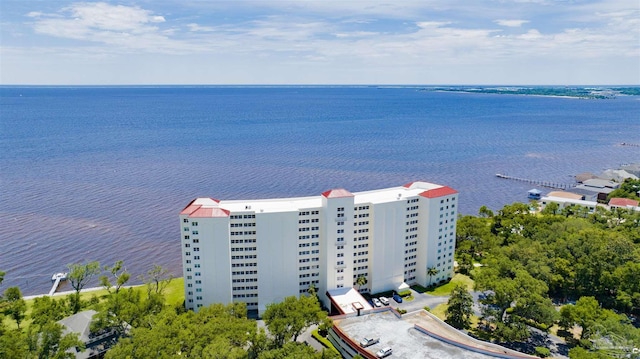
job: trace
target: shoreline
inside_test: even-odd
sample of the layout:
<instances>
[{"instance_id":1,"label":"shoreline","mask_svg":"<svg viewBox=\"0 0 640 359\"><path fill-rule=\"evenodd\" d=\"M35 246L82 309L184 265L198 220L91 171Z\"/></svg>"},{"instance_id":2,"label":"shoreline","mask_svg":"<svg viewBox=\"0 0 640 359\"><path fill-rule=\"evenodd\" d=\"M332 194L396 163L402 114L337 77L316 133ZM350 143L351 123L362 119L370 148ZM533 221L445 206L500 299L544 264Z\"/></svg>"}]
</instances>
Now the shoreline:
<instances>
[{"instance_id":1,"label":"shoreline","mask_svg":"<svg viewBox=\"0 0 640 359\"><path fill-rule=\"evenodd\" d=\"M89 288L83 288L79 293L88 293L103 290L107 291L105 287L91 287ZM50 297L57 297L64 296L75 293L75 290L68 290L66 291L56 292ZM50 296L46 293L44 294L39 294L35 295L23 296L23 300L29 300L41 297ZM137 285L122 286L121 288L131 288L143 286L145 284L141 284Z\"/></svg>"}]
</instances>

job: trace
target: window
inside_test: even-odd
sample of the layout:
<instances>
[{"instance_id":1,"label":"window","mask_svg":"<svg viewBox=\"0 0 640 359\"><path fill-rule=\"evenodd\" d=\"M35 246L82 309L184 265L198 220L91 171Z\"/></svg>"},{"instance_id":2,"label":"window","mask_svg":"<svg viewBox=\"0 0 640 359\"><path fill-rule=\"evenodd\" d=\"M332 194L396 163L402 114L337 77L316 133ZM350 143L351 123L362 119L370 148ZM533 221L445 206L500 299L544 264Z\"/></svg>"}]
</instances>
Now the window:
<instances>
[{"instance_id":1,"label":"window","mask_svg":"<svg viewBox=\"0 0 640 359\"><path fill-rule=\"evenodd\" d=\"M186 218L184 218L183 221L183 223L189 223L189 220Z\"/></svg>"},{"instance_id":2,"label":"window","mask_svg":"<svg viewBox=\"0 0 640 359\"><path fill-rule=\"evenodd\" d=\"M198 226L198 222L192 222L192 226Z\"/></svg>"}]
</instances>

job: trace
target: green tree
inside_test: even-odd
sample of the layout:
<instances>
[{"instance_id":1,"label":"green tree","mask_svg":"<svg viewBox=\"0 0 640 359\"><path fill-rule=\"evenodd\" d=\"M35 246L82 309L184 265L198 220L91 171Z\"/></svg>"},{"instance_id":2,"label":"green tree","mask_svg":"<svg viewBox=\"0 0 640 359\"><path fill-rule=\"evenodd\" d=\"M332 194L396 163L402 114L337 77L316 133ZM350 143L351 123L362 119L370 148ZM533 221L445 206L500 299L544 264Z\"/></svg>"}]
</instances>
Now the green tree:
<instances>
[{"instance_id":1,"label":"green tree","mask_svg":"<svg viewBox=\"0 0 640 359\"><path fill-rule=\"evenodd\" d=\"M473 314L473 298L464 284L458 284L452 291L447 304L447 308L445 312L446 316L445 322L458 329L466 329L470 328L471 322L471 317Z\"/></svg>"},{"instance_id":2,"label":"green tree","mask_svg":"<svg viewBox=\"0 0 640 359\"><path fill-rule=\"evenodd\" d=\"M146 306L142 301L140 292L131 288L125 290L115 291L107 295L106 299L99 307L98 313L95 314L92 324L92 331L97 331L103 329L112 329L116 331L119 336L125 336L130 325L139 326L143 317L151 314L145 310Z\"/></svg>"},{"instance_id":3,"label":"green tree","mask_svg":"<svg viewBox=\"0 0 640 359\"><path fill-rule=\"evenodd\" d=\"M368 282L368 281L366 277L367 276L362 275L358 276L356 280L356 284L358 285L358 291L360 290L362 286L366 285Z\"/></svg>"},{"instance_id":4,"label":"green tree","mask_svg":"<svg viewBox=\"0 0 640 359\"><path fill-rule=\"evenodd\" d=\"M483 318L487 324L486 328L493 328L493 335L499 339L508 340L520 340L528 337L527 321L530 320L541 324L550 325L554 322L557 315L551 301L547 295L548 288L544 282L534 278L516 262L503 256L495 256L488 264L476 277L476 290L487 291L485 298L481 299L483 306Z\"/></svg>"},{"instance_id":5,"label":"green tree","mask_svg":"<svg viewBox=\"0 0 640 359\"><path fill-rule=\"evenodd\" d=\"M32 357L40 359L49 358L56 359L75 358L74 350L67 352L67 350L74 348L84 349L84 344L78 338L78 333L70 333L63 335L63 328L60 324L53 322L49 322L41 326L35 325L30 326L27 330L26 337L26 341Z\"/></svg>"},{"instance_id":6,"label":"green tree","mask_svg":"<svg viewBox=\"0 0 640 359\"><path fill-rule=\"evenodd\" d=\"M118 293L121 287L129 281L130 277L130 273L128 273L124 267L124 261L120 260L115 262L113 266L105 266L104 270L110 273L113 278L114 282L112 283L110 278L105 275L100 277L100 283L110 292L112 287L115 287L115 292Z\"/></svg>"},{"instance_id":7,"label":"green tree","mask_svg":"<svg viewBox=\"0 0 640 359\"><path fill-rule=\"evenodd\" d=\"M147 324L134 327L131 331L131 337L122 339L106 353L106 358L128 358L135 359L180 357L201 358L245 358L254 347L253 338L257 341L266 340L264 333L258 334L255 322L246 318L246 306L242 303L235 303L225 306L218 304L200 308L197 314L191 311L179 313L173 309L166 306L160 313L149 316L146 320ZM261 343L255 343L259 347Z\"/></svg>"},{"instance_id":8,"label":"green tree","mask_svg":"<svg viewBox=\"0 0 640 359\"><path fill-rule=\"evenodd\" d=\"M429 285L433 284L432 283L432 276L438 275L439 271L436 267L430 267L428 268L427 269L427 274L429 277Z\"/></svg>"},{"instance_id":9,"label":"green tree","mask_svg":"<svg viewBox=\"0 0 640 359\"><path fill-rule=\"evenodd\" d=\"M547 204L546 204L544 208L542 209L541 214L548 215L555 215L559 213L560 211L559 204L555 202L551 202Z\"/></svg>"},{"instance_id":10,"label":"green tree","mask_svg":"<svg viewBox=\"0 0 640 359\"><path fill-rule=\"evenodd\" d=\"M274 337L274 346L280 348L287 342L291 340L295 341L302 332L311 325L320 323L327 316L326 312L322 311L316 296L301 296L297 299L295 296L285 297L284 302L269 304L266 309L263 318L270 334Z\"/></svg>"},{"instance_id":11,"label":"green tree","mask_svg":"<svg viewBox=\"0 0 640 359\"><path fill-rule=\"evenodd\" d=\"M167 286L168 286L173 278L173 275L166 269L159 265L154 265L152 269L148 271L146 276L141 277L142 281L147 285L148 296L151 298L152 294L162 295Z\"/></svg>"},{"instance_id":12,"label":"green tree","mask_svg":"<svg viewBox=\"0 0 640 359\"><path fill-rule=\"evenodd\" d=\"M637 200L640 200L639 194L640 190L640 179L634 179L629 178L624 180L618 189L616 189L607 195L607 200L610 200L612 198L625 198Z\"/></svg>"},{"instance_id":13,"label":"green tree","mask_svg":"<svg viewBox=\"0 0 640 359\"><path fill-rule=\"evenodd\" d=\"M29 350L27 342L26 337L22 330L17 329L15 330L8 330L4 332L0 332L0 358L28 358L31 356Z\"/></svg>"},{"instance_id":14,"label":"green tree","mask_svg":"<svg viewBox=\"0 0 640 359\"><path fill-rule=\"evenodd\" d=\"M480 207L478 213L480 217L482 217L489 218L494 216L494 213L487 207L483 205L483 206Z\"/></svg>"},{"instance_id":15,"label":"green tree","mask_svg":"<svg viewBox=\"0 0 640 359\"><path fill-rule=\"evenodd\" d=\"M22 297L21 290L17 287L10 287L5 290L4 295L4 300L6 301L4 310L5 314L15 320L18 328L20 328L20 324L25 317L26 307L26 303Z\"/></svg>"},{"instance_id":16,"label":"green tree","mask_svg":"<svg viewBox=\"0 0 640 359\"><path fill-rule=\"evenodd\" d=\"M71 314L66 298L54 299L48 296L34 298L31 307L30 317L33 324L42 326L48 322L55 322L60 320Z\"/></svg>"},{"instance_id":17,"label":"green tree","mask_svg":"<svg viewBox=\"0 0 640 359\"><path fill-rule=\"evenodd\" d=\"M81 307L80 294L81 290L85 287L94 276L100 273L100 264L96 261L80 264L69 264L68 266L69 270L68 279L72 287L75 291L75 294L70 297L73 314L77 313Z\"/></svg>"}]
</instances>

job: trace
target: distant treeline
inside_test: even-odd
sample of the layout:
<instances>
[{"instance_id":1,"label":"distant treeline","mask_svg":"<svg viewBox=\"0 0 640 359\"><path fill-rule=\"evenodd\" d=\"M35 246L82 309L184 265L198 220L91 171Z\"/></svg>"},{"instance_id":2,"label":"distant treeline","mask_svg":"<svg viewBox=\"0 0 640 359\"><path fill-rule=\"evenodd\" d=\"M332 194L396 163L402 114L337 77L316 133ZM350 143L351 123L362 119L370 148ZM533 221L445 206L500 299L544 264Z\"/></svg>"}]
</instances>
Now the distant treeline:
<instances>
[{"instance_id":1,"label":"distant treeline","mask_svg":"<svg viewBox=\"0 0 640 359\"><path fill-rule=\"evenodd\" d=\"M441 91L460 92L477 93L500 94L530 95L541 96L554 96L571 97L593 99L610 99L614 98L618 95L629 95L636 96L640 95L640 87L614 87L610 88L578 87L510 87L506 86L502 87L464 87L438 87L424 88L423 91Z\"/></svg>"}]
</instances>

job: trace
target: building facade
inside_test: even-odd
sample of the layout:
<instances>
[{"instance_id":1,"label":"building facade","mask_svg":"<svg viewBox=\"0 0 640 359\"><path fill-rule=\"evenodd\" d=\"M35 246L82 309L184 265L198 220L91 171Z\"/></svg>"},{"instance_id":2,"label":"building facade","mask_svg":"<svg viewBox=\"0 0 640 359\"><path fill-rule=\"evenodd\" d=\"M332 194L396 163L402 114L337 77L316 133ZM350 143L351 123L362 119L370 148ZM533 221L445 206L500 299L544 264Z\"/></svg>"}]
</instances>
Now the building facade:
<instances>
[{"instance_id":1,"label":"building facade","mask_svg":"<svg viewBox=\"0 0 640 359\"><path fill-rule=\"evenodd\" d=\"M452 278L455 245L458 193L450 187L424 182L413 182L404 186L354 193L341 189L330 190L314 197L221 201L209 198L197 198L187 205L180 214L182 256L186 307L194 310L213 303L245 302L248 309L262 314L268 304L281 301L288 296L306 293L310 286L315 287L320 298L326 306L331 307L325 291L352 286L363 292L375 293L399 288L404 283L425 285ZM366 284L359 286L355 283L360 276L366 277ZM437 274L429 277L427 268L437 268Z\"/></svg>"}]
</instances>

